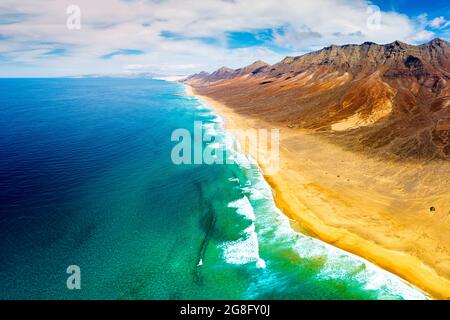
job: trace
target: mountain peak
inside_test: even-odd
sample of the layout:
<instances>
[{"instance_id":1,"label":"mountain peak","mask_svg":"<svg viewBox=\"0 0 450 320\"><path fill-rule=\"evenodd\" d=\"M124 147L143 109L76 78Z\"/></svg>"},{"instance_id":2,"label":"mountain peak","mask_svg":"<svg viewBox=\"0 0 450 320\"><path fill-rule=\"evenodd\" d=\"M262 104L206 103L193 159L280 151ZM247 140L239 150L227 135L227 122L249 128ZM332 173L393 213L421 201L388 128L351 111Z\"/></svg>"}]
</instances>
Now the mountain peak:
<instances>
[{"instance_id":1,"label":"mountain peak","mask_svg":"<svg viewBox=\"0 0 450 320\"><path fill-rule=\"evenodd\" d=\"M398 49L404 49L411 46L411 45L408 44L398 40L395 41L384 45L384 47L389 49L393 49L397 50Z\"/></svg>"},{"instance_id":2,"label":"mountain peak","mask_svg":"<svg viewBox=\"0 0 450 320\"><path fill-rule=\"evenodd\" d=\"M249 65L249 66L253 66L257 65L260 66L264 65L268 65L268 63L265 63L267 62L260 60L258 60L256 61Z\"/></svg>"},{"instance_id":3,"label":"mountain peak","mask_svg":"<svg viewBox=\"0 0 450 320\"><path fill-rule=\"evenodd\" d=\"M239 76L251 74L255 74L259 73L267 68L270 65L265 62L261 60L257 60L251 64L244 67L236 70L236 75Z\"/></svg>"},{"instance_id":4,"label":"mountain peak","mask_svg":"<svg viewBox=\"0 0 450 320\"><path fill-rule=\"evenodd\" d=\"M295 59L295 57L291 56L286 56L280 63L288 64L294 61Z\"/></svg>"},{"instance_id":5,"label":"mountain peak","mask_svg":"<svg viewBox=\"0 0 450 320\"><path fill-rule=\"evenodd\" d=\"M435 38L433 39L426 44L429 45L435 45L440 46L444 45L448 46L449 44L450 43L445 40L440 38Z\"/></svg>"},{"instance_id":6,"label":"mountain peak","mask_svg":"<svg viewBox=\"0 0 450 320\"><path fill-rule=\"evenodd\" d=\"M223 66L222 67L215 71L214 73L220 73L229 72L233 72L234 70L230 68Z\"/></svg>"}]
</instances>

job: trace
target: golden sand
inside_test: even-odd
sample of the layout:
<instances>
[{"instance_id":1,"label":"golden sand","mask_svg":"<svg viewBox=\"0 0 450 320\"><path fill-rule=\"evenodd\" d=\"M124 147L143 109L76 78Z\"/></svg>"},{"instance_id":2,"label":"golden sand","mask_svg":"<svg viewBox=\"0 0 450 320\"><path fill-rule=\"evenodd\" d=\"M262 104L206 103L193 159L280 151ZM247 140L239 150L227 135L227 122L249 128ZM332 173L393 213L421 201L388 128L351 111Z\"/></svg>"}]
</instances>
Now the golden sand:
<instances>
[{"instance_id":1,"label":"golden sand","mask_svg":"<svg viewBox=\"0 0 450 320\"><path fill-rule=\"evenodd\" d=\"M276 174L265 177L272 188L277 206L289 217L298 221L298 227L309 234L335 246L362 257L408 281L438 299L450 299L450 222L448 209L450 200L449 181L450 165L444 162L436 162L425 164L387 162L367 157L361 154L343 150L339 147L303 130L278 127L280 131L280 170ZM260 120L242 116L224 105L207 97L196 94L191 87L187 87L188 94L194 94L223 116L228 130L256 128L274 128L272 124L265 123ZM252 155L256 160L258 155Z\"/></svg>"}]
</instances>

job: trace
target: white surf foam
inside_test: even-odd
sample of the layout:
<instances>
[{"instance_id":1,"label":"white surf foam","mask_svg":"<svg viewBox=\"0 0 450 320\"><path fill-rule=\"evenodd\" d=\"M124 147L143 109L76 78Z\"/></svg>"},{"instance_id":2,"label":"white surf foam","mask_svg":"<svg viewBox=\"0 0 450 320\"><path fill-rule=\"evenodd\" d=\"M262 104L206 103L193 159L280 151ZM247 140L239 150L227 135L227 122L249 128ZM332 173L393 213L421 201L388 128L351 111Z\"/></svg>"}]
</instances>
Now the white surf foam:
<instances>
[{"instance_id":1,"label":"white surf foam","mask_svg":"<svg viewBox=\"0 0 450 320\"><path fill-rule=\"evenodd\" d=\"M249 200L245 195L243 198L234 201L229 203L228 207L236 208L237 209L237 213L243 216L252 221L255 221L256 218L254 212L253 208Z\"/></svg>"},{"instance_id":2,"label":"white surf foam","mask_svg":"<svg viewBox=\"0 0 450 320\"><path fill-rule=\"evenodd\" d=\"M239 240L226 242L221 245L221 247L223 250L223 255L226 262L232 264L242 264L255 263L256 267L261 268L265 268L266 264L264 260L259 256L259 251L258 238L256 233L254 223L251 226L244 230L245 236Z\"/></svg>"}]
</instances>

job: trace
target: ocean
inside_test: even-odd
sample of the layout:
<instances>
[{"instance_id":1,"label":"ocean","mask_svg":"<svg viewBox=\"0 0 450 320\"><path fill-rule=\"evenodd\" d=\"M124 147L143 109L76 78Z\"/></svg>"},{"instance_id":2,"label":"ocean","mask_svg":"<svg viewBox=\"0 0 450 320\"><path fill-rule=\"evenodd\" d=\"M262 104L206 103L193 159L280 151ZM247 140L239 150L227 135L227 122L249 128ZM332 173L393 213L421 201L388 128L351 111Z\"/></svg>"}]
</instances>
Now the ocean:
<instances>
[{"instance_id":1,"label":"ocean","mask_svg":"<svg viewBox=\"0 0 450 320\"><path fill-rule=\"evenodd\" d=\"M0 79L0 299L423 299L424 295L395 276L362 259L291 229L289 221L275 206L271 191L253 160L235 151L229 150L237 163L228 165L175 165L171 159L171 151L176 143L171 140L172 131L181 128L193 131L195 121L202 121L205 130L216 137L215 143L222 144L233 137L224 130L222 119L195 97L186 96L184 85L160 80L97 78L64 79ZM80 290L70 290L67 286L67 268L72 265L80 266Z\"/></svg>"}]
</instances>

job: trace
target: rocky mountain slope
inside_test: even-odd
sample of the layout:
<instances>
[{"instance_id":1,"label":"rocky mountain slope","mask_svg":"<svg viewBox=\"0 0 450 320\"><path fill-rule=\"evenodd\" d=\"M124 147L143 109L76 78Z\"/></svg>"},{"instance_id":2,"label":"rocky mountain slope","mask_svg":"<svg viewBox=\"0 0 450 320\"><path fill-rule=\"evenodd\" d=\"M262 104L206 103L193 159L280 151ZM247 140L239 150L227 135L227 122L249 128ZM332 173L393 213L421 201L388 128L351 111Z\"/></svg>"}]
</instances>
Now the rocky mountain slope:
<instances>
[{"instance_id":1,"label":"rocky mountain slope","mask_svg":"<svg viewBox=\"0 0 450 320\"><path fill-rule=\"evenodd\" d=\"M208 96L226 104L237 112L291 128L292 130L307 129L327 137L346 148L385 157L425 159L450 159L450 43L441 39L435 39L422 45L415 46L397 41L384 45L367 42L360 45L332 46L297 57L288 57L273 65L258 61L251 65L237 70L222 68L210 74L203 72L189 77L183 81L192 86L201 94Z\"/></svg>"}]
</instances>

